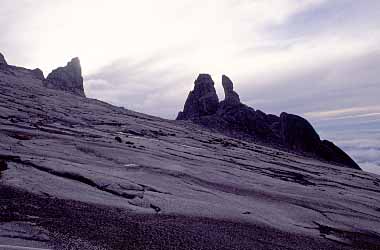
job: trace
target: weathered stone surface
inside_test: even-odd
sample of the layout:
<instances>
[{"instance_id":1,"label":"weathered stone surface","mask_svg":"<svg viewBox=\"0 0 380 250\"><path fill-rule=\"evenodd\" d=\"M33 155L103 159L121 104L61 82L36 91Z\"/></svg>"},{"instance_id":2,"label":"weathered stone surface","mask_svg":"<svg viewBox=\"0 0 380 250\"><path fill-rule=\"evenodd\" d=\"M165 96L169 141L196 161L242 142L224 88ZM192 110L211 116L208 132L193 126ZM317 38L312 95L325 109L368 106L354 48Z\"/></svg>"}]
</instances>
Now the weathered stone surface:
<instances>
[{"instance_id":1,"label":"weathered stone surface","mask_svg":"<svg viewBox=\"0 0 380 250\"><path fill-rule=\"evenodd\" d=\"M240 104L240 99L238 94L234 91L233 86L233 82L225 75L223 75L222 78L222 85L224 89L225 94L225 98L224 102L225 102L229 105L236 105Z\"/></svg>"},{"instance_id":2,"label":"weathered stone surface","mask_svg":"<svg viewBox=\"0 0 380 250\"><path fill-rule=\"evenodd\" d=\"M50 88L64 91L72 93L79 96L85 97L83 85L83 80L79 58L73 58L65 67L61 67L54 70L49 74L44 82L44 86Z\"/></svg>"},{"instance_id":3,"label":"weathered stone surface","mask_svg":"<svg viewBox=\"0 0 380 250\"><path fill-rule=\"evenodd\" d=\"M0 65L3 64L7 65L7 63L4 56L0 53Z\"/></svg>"},{"instance_id":4,"label":"weathered stone surface","mask_svg":"<svg viewBox=\"0 0 380 250\"><path fill-rule=\"evenodd\" d=\"M210 75L206 74L200 74L196 80L194 84L194 90L189 93L188 97L184 106L184 110L178 114L177 120L191 120L196 119L202 116L205 116L215 114L218 108L219 102L214 86L214 83Z\"/></svg>"}]
</instances>

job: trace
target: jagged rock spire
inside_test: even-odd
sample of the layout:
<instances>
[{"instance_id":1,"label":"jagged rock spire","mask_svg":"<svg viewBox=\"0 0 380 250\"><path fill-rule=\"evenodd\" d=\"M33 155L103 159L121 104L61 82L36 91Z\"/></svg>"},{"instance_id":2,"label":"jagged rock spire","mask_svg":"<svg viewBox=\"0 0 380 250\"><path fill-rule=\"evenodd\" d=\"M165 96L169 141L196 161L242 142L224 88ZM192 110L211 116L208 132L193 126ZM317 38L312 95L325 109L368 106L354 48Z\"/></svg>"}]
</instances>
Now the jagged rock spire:
<instances>
[{"instance_id":1,"label":"jagged rock spire","mask_svg":"<svg viewBox=\"0 0 380 250\"><path fill-rule=\"evenodd\" d=\"M178 113L177 121L178 120L196 119L198 117L210 115L215 114L218 108L219 100L214 86L214 82L209 74L200 74L194 83L194 90L190 92L186 101L183 112Z\"/></svg>"},{"instance_id":2,"label":"jagged rock spire","mask_svg":"<svg viewBox=\"0 0 380 250\"><path fill-rule=\"evenodd\" d=\"M240 100L239 96L233 89L233 83L230 79L230 78L225 75L223 75L222 78L222 84L224 89L225 95L225 104L231 105L235 105L240 104Z\"/></svg>"},{"instance_id":3,"label":"jagged rock spire","mask_svg":"<svg viewBox=\"0 0 380 250\"><path fill-rule=\"evenodd\" d=\"M73 58L65 67L61 67L54 70L49 74L44 82L44 86L50 88L54 89L61 90L73 93L73 94L85 97L83 85L83 80L80 62L79 58Z\"/></svg>"},{"instance_id":4,"label":"jagged rock spire","mask_svg":"<svg viewBox=\"0 0 380 250\"><path fill-rule=\"evenodd\" d=\"M7 65L7 63L5 59L5 58L1 52L0 53L0 65L3 64Z\"/></svg>"}]
</instances>

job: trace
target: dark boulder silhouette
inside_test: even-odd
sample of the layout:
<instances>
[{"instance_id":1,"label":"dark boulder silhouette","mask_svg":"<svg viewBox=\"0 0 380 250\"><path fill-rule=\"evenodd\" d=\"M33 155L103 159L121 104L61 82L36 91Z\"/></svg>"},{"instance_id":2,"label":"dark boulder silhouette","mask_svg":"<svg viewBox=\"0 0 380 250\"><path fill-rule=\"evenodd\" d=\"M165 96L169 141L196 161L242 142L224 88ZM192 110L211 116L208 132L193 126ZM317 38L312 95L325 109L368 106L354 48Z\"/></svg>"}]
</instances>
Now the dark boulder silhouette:
<instances>
[{"instance_id":1,"label":"dark boulder silhouette","mask_svg":"<svg viewBox=\"0 0 380 250\"><path fill-rule=\"evenodd\" d=\"M233 82L225 75L222 76L222 82L225 93L225 99L219 103L214 86L214 82L209 75L201 74L195 82L194 90L190 92L184 107L184 111L179 113L177 120L189 120L225 134L234 137L241 139L257 141L286 149L295 152L307 154L324 160L355 169L361 169L345 152L331 142L327 141L321 141L320 137L311 124L305 119L299 116L283 112L279 117L272 114L267 114L259 110L256 110L240 102L239 96L233 89Z\"/></svg>"},{"instance_id":2,"label":"dark boulder silhouette","mask_svg":"<svg viewBox=\"0 0 380 250\"><path fill-rule=\"evenodd\" d=\"M50 88L65 91L80 96L85 97L85 94L83 86L83 80L79 58L73 58L65 67L61 67L54 70L49 74L44 82L44 86Z\"/></svg>"}]
</instances>

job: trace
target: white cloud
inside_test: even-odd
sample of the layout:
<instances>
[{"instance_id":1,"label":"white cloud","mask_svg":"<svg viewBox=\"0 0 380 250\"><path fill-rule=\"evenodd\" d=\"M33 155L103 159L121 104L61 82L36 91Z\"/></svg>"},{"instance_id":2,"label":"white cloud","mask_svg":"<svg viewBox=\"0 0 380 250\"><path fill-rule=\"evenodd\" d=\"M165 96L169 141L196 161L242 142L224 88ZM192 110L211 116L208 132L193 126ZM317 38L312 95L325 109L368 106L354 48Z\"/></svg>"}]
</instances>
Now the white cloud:
<instances>
[{"instance_id":1,"label":"white cloud","mask_svg":"<svg viewBox=\"0 0 380 250\"><path fill-rule=\"evenodd\" d=\"M372 106L356 107L340 109L324 111L308 112L304 114L305 116L309 118L320 119L341 119L354 118L370 116L376 116L380 117L380 105L374 105Z\"/></svg>"}]
</instances>

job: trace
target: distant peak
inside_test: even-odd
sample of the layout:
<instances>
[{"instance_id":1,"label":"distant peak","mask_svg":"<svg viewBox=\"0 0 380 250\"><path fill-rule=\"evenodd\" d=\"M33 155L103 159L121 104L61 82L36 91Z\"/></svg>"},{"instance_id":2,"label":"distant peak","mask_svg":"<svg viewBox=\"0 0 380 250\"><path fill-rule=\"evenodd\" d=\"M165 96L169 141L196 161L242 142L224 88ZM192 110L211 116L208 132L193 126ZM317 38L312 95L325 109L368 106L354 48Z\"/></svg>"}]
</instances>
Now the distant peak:
<instances>
[{"instance_id":1,"label":"distant peak","mask_svg":"<svg viewBox=\"0 0 380 250\"><path fill-rule=\"evenodd\" d=\"M0 64L3 64L7 65L7 63L5 59L5 58L1 52L0 53Z\"/></svg>"},{"instance_id":2,"label":"distant peak","mask_svg":"<svg viewBox=\"0 0 380 250\"><path fill-rule=\"evenodd\" d=\"M80 96L85 97L83 85L83 79L81 69L80 61L78 57L74 57L70 62L69 61L65 67L61 67L54 70L48 75L44 84L45 86L49 88L61 90L75 94Z\"/></svg>"}]
</instances>

